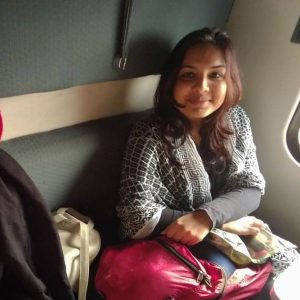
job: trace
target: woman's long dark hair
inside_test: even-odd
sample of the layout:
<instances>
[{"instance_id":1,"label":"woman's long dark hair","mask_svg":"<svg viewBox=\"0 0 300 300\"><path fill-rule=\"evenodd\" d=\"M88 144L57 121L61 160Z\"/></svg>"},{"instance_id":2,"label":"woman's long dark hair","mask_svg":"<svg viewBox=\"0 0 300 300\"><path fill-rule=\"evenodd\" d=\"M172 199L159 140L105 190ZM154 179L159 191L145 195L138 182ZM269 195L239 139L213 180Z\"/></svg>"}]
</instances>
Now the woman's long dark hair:
<instances>
[{"instance_id":1,"label":"woman's long dark hair","mask_svg":"<svg viewBox=\"0 0 300 300\"><path fill-rule=\"evenodd\" d=\"M178 74L187 51L197 45L213 45L219 48L223 53L226 65L225 80L227 84L227 90L224 102L218 110L203 119L200 131L202 152L205 160L210 161L216 158L220 159L226 162L230 160L231 156L225 145L226 141L232 133L225 121L225 113L232 107L238 104L240 100L242 91L240 78L235 55L230 37L224 32L216 28L212 29L204 28L203 29L192 32L179 41L171 53L164 66L161 75L154 99L154 105L155 113L159 116L161 123L161 133L164 143L166 152L173 163L178 164L173 154L175 147L174 141L177 139L184 143L190 128L188 120L177 108L173 93Z\"/></svg>"}]
</instances>

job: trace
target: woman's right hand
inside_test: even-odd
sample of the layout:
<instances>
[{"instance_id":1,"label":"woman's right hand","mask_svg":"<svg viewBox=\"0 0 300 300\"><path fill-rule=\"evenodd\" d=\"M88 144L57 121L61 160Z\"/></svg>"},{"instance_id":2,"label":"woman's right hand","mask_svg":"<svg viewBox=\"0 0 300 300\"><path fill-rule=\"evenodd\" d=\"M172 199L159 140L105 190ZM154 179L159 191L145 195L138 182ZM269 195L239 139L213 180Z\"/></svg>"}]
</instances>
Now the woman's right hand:
<instances>
[{"instance_id":1,"label":"woman's right hand","mask_svg":"<svg viewBox=\"0 0 300 300\"><path fill-rule=\"evenodd\" d=\"M261 220L253 216L247 216L237 220L226 223L222 225L221 229L228 232L234 233L238 235L256 235L265 225L265 223Z\"/></svg>"},{"instance_id":2,"label":"woman's right hand","mask_svg":"<svg viewBox=\"0 0 300 300\"><path fill-rule=\"evenodd\" d=\"M186 245L193 245L198 243L202 241L212 228L212 222L211 220L205 211L199 210L200 211L195 211L187 214L177 219L170 224L163 230L162 234L175 241L180 242Z\"/></svg>"}]
</instances>

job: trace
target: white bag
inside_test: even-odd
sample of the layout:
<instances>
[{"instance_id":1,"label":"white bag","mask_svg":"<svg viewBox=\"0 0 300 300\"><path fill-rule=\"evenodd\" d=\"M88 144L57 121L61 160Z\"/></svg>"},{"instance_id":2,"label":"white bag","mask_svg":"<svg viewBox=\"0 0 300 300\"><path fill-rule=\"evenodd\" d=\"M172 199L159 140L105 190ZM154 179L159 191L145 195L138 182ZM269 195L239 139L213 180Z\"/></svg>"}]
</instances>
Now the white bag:
<instances>
[{"instance_id":1,"label":"white bag","mask_svg":"<svg viewBox=\"0 0 300 300\"><path fill-rule=\"evenodd\" d=\"M101 239L99 233L94 228L94 224L90 218L81 214L72 208L61 208L56 211L53 214L54 221L56 225L61 243L66 267L66 271L70 284L74 291L78 291L78 300L85 300L86 298L89 274L89 266L98 253L101 247Z\"/></svg>"}]
</instances>

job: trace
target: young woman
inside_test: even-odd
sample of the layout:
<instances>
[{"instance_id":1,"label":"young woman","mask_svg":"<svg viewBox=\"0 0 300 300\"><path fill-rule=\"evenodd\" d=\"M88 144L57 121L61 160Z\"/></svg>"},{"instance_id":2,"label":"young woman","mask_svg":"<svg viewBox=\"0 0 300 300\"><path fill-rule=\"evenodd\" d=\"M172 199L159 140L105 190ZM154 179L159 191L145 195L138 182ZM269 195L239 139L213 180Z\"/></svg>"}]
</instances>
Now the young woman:
<instances>
[{"instance_id":1,"label":"young woman","mask_svg":"<svg viewBox=\"0 0 300 300\"><path fill-rule=\"evenodd\" d=\"M241 84L235 56L231 41L227 34L217 29L204 28L189 34L180 41L171 53L163 69L155 97L155 113L149 118L137 124L130 136L124 160L121 183L121 200L117 208L121 223L123 237L137 239L162 234L174 240L190 246L195 245L202 241L214 226L242 235L256 234L264 224L261 220L247 216L259 207L261 196L264 192L265 182L259 168L249 120L243 109L238 105L241 98Z\"/></svg>"}]
</instances>

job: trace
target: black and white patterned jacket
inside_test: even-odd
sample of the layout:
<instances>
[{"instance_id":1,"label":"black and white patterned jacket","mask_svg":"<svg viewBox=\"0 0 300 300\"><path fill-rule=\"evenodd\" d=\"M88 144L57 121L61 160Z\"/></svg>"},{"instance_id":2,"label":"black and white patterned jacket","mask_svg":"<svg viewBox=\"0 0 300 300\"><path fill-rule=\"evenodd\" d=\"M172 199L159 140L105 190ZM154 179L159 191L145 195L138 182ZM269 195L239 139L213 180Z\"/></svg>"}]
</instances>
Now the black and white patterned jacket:
<instances>
[{"instance_id":1,"label":"black and white patterned jacket","mask_svg":"<svg viewBox=\"0 0 300 300\"><path fill-rule=\"evenodd\" d=\"M128 141L126 152L124 157L121 182L120 196L121 200L117 207L117 213L121 219L122 237L141 238L147 236L152 232L159 220L163 209L167 207L178 210L191 211L204 208L207 203L213 201L210 191L210 183L209 178L195 144L189 135L184 144L175 150L175 155L182 166L175 166L171 164L163 149L163 143L159 133L159 125L157 118L153 116L138 123L132 131ZM223 190L219 193L224 193L243 188L258 188L263 195L265 183L259 169L256 156L256 148L253 141L249 119L241 107L236 106L227 114L227 119L234 132L230 139L230 149L232 149L232 161L225 175Z\"/></svg>"}]
</instances>

